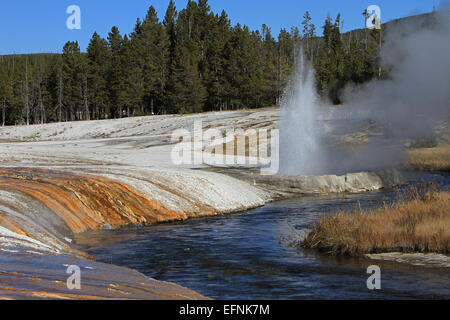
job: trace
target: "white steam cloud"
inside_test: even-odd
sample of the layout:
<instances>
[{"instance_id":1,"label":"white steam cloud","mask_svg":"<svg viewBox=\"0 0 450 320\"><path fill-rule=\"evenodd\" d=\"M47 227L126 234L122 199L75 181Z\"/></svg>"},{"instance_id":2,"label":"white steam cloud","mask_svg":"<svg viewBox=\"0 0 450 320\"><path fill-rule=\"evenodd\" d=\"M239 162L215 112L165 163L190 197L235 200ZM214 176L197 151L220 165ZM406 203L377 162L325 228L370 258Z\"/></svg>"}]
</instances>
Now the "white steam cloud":
<instances>
[{"instance_id":1,"label":"white steam cloud","mask_svg":"<svg viewBox=\"0 0 450 320\"><path fill-rule=\"evenodd\" d=\"M429 19L412 19L408 21L415 21L392 26L388 30L387 38L381 53L383 68L390 68L389 79L372 81L359 88L347 88L343 97L344 107L337 109L319 106L314 101L314 109L319 110L322 118L329 118L318 125L317 119L309 120L311 106L301 105L289 93L282 107L281 136L281 157L282 173L295 174L333 174L355 171L380 169L395 166L405 158L405 140L410 139L433 139L433 130L440 121L449 119L450 109L450 11L442 9ZM346 128L348 132L371 123L373 124L371 133L366 141L357 147L333 144L328 141L333 134ZM314 148L305 149L299 126L312 131L315 137L305 137L310 141L316 141ZM304 163L304 157L299 159L299 147L308 153L308 165ZM316 135L322 131L321 126L328 129L328 135ZM301 119L299 124L289 118L294 114ZM425 20L433 22L424 25ZM296 138L298 145L292 145Z\"/></svg>"}]
</instances>

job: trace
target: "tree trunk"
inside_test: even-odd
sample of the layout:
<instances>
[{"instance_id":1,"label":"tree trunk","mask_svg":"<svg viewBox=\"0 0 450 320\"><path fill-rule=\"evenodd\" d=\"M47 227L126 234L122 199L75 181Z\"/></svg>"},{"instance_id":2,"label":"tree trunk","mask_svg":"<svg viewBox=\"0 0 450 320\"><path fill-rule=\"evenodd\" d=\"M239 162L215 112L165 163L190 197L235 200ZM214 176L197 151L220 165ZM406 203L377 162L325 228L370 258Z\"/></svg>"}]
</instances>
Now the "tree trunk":
<instances>
[{"instance_id":1,"label":"tree trunk","mask_svg":"<svg viewBox=\"0 0 450 320\"><path fill-rule=\"evenodd\" d=\"M89 105L88 100L88 92L87 79L87 75L85 75L84 80L84 92L83 94L84 98L85 116L86 120L89 121L90 119Z\"/></svg>"},{"instance_id":2,"label":"tree trunk","mask_svg":"<svg viewBox=\"0 0 450 320\"><path fill-rule=\"evenodd\" d=\"M62 74L62 70L60 70L59 82L59 86L58 103L58 121L61 122L62 122L62 109L63 91L63 85Z\"/></svg>"},{"instance_id":3,"label":"tree trunk","mask_svg":"<svg viewBox=\"0 0 450 320\"><path fill-rule=\"evenodd\" d=\"M26 59L26 63L25 78L25 100L26 118L26 125L29 125L30 121L29 122L30 115L29 100L28 75L28 59Z\"/></svg>"},{"instance_id":4,"label":"tree trunk","mask_svg":"<svg viewBox=\"0 0 450 320\"><path fill-rule=\"evenodd\" d=\"M39 101L40 117L40 123L43 124L45 123L45 117L46 119L45 111L45 107L43 102L41 86L41 82L39 81L38 87L38 91L39 97L38 96Z\"/></svg>"},{"instance_id":5,"label":"tree trunk","mask_svg":"<svg viewBox=\"0 0 450 320\"><path fill-rule=\"evenodd\" d=\"M5 125L6 107L6 98L5 96L3 100L2 113L2 127L6 126Z\"/></svg>"}]
</instances>

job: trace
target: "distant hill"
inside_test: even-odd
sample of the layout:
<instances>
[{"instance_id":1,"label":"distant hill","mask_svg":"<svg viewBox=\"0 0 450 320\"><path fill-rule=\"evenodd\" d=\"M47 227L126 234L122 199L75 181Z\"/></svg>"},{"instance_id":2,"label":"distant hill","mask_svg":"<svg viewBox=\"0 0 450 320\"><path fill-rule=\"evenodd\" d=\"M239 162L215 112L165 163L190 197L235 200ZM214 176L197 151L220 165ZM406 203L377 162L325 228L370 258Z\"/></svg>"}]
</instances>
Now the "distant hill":
<instances>
[{"instance_id":1,"label":"distant hill","mask_svg":"<svg viewBox=\"0 0 450 320\"><path fill-rule=\"evenodd\" d=\"M428 13L401 18L393 20L387 22L382 24L383 28L385 28L388 33L390 29L397 28L410 27L414 29L420 29L432 25L435 21L436 16L434 12L432 13ZM57 53L37 53L33 54L16 54L0 55L0 57L5 56L24 56L29 55L27 56L57 55ZM360 28L350 31L343 34L344 36L353 35L361 36L365 33L365 29ZM321 38L320 36L316 38Z\"/></svg>"},{"instance_id":2,"label":"distant hill","mask_svg":"<svg viewBox=\"0 0 450 320\"><path fill-rule=\"evenodd\" d=\"M393 20L387 22L382 24L382 29L388 32L391 30L399 28L410 28L411 31L421 29L432 26L436 21L436 12L431 12L433 13L428 13L401 18ZM345 36L352 35L359 35L365 33L365 29L356 29L348 32L344 34Z\"/></svg>"}]
</instances>

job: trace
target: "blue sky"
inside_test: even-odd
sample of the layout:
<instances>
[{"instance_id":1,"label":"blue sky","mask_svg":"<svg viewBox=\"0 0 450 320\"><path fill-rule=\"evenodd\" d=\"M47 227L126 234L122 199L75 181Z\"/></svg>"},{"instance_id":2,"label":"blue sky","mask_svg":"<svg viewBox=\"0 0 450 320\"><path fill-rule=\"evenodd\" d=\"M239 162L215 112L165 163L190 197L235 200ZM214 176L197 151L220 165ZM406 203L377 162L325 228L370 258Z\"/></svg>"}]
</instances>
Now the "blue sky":
<instances>
[{"instance_id":1,"label":"blue sky","mask_svg":"<svg viewBox=\"0 0 450 320\"><path fill-rule=\"evenodd\" d=\"M61 52L64 42L77 40L80 44L82 51L86 50L90 38L95 31L105 38L113 25L118 26L122 34L131 32L138 17L144 17L149 6L153 4L162 20L165 13L169 0L53 0L2 0L0 15L0 54L54 52ZM209 0L210 4L214 12L219 13L225 8L233 24L239 23L248 25L252 29L258 29L264 23L271 27L273 34L277 35L281 28L289 29L293 26L299 26L305 11L309 10L313 18L313 22L318 28L319 33L327 15L334 17L340 12L344 18L344 31L362 27L363 23L362 11L373 3L381 8L383 21L431 11L434 3L438 4L440 0L346 0L342 1L332 0ZM66 21L69 16L66 12L67 7L73 4L78 5L81 9L81 30L69 30L66 26ZM186 6L187 0L175 0L178 10Z\"/></svg>"}]
</instances>

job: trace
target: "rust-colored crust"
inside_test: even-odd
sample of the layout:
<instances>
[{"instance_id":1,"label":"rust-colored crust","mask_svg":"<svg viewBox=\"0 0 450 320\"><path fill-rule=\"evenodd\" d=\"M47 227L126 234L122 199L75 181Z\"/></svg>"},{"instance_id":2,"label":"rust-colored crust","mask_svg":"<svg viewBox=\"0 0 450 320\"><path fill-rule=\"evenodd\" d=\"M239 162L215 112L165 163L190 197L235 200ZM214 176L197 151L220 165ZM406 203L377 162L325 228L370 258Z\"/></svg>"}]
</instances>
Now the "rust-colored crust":
<instances>
[{"instance_id":1,"label":"rust-colored crust","mask_svg":"<svg viewBox=\"0 0 450 320\"><path fill-rule=\"evenodd\" d=\"M135 224L151 224L162 222L186 220L189 216L196 216L195 211L189 214L170 210L141 194L129 185L103 177L91 174L81 174L55 170L20 168L0 168L0 191L6 192L8 199L0 197L0 226L20 235L36 240L57 250L73 260L67 263L79 264L84 258L91 259L88 255L73 248L67 240L68 235L107 227L114 228ZM64 285L58 286L50 279L55 276L51 271L47 272L40 266L36 268L35 262L40 259L42 264L52 266L60 274L58 284L66 278L65 269L58 263L50 262L61 258L55 258L54 253L48 252L41 256L27 249L26 244L23 249L18 248L18 253L12 253L7 250L0 253L0 267L5 260L0 276L0 299L20 298L31 299L182 299L188 298L203 299L206 298L192 291L170 284L156 281L141 275L134 275L135 271L123 269L118 275L113 266L99 264L95 267L105 271L93 273L90 281L96 286L85 286L85 290L77 293L68 292ZM123 285L115 285L110 281L115 281ZM140 280L136 285L128 285ZM84 274L91 272L84 269ZM21 273L16 272L23 269Z\"/></svg>"}]
</instances>

